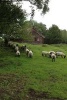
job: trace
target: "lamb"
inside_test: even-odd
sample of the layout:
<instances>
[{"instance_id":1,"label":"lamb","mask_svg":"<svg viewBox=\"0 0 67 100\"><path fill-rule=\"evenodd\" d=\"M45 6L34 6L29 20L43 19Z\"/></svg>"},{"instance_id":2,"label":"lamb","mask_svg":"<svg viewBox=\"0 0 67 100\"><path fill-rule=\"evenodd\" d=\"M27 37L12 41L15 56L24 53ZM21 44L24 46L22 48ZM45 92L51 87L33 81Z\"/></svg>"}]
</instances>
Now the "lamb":
<instances>
[{"instance_id":1,"label":"lamb","mask_svg":"<svg viewBox=\"0 0 67 100\"><path fill-rule=\"evenodd\" d=\"M42 51L42 56L49 56L49 52L45 51Z\"/></svg>"},{"instance_id":2,"label":"lamb","mask_svg":"<svg viewBox=\"0 0 67 100\"><path fill-rule=\"evenodd\" d=\"M66 55L62 52L56 52L56 55L57 57L60 56L63 58L66 58Z\"/></svg>"},{"instance_id":3,"label":"lamb","mask_svg":"<svg viewBox=\"0 0 67 100\"><path fill-rule=\"evenodd\" d=\"M51 54L52 62L54 61L55 62L56 57L55 53L53 53Z\"/></svg>"},{"instance_id":4,"label":"lamb","mask_svg":"<svg viewBox=\"0 0 67 100\"><path fill-rule=\"evenodd\" d=\"M28 57L32 58L33 56L33 52L30 50L28 54Z\"/></svg>"},{"instance_id":5,"label":"lamb","mask_svg":"<svg viewBox=\"0 0 67 100\"><path fill-rule=\"evenodd\" d=\"M16 56L20 56L20 51L18 49L16 52Z\"/></svg>"}]
</instances>

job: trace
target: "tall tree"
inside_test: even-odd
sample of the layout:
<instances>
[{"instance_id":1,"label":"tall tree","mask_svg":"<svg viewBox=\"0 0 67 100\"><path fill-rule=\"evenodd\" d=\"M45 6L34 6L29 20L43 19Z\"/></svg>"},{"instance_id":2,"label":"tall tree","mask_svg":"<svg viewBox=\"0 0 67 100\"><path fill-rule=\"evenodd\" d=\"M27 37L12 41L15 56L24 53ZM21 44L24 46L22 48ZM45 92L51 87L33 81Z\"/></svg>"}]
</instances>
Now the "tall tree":
<instances>
[{"instance_id":1,"label":"tall tree","mask_svg":"<svg viewBox=\"0 0 67 100\"><path fill-rule=\"evenodd\" d=\"M59 26L53 25L51 26L53 27L50 27L47 34L47 38L50 44L62 43L61 42L61 32L59 28L57 27Z\"/></svg>"},{"instance_id":2,"label":"tall tree","mask_svg":"<svg viewBox=\"0 0 67 100\"><path fill-rule=\"evenodd\" d=\"M3 36L5 40L5 45L7 45L8 41L8 39L13 35L11 34L15 34L17 31L19 26L20 29L20 24L21 18L23 23L25 19L25 14L23 10L21 10L20 6L14 5L12 1L13 0L1 0L0 3L0 34L3 34Z\"/></svg>"},{"instance_id":3,"label":"tall tree","mask_svg":"<svg viewBox=\"0 0 67 100\"><path fill-rule=\"evenodd\" d=\"M67 43L67 31L65 30L61 30L61 33L62 43Z\"/></svg>"},{"instance_id":4,"label":"tall tree","mask_svg":"<svg viewBox=\"0 0 67 100\"><path fill-rule=\"evenodd\" d=\"M33 41L32 30L32 23L29 21L25 21L23 25L19 31L20 36L21 36L23 41L33 42L31 41Z\"/></svg>"},{"instance_id":5,"label":"tall tree","mask_svg":"<svg viewBox=\"0 0 67 100\"><path fill-rule=\"evenodd\" d=\"M0 4L0 33L6 33L7 34L9 28L10 30L11 25L15 23L15 24L20 23L20 19L24 19L21 21L24 21L25 17L23 10L19 9L21 8L15 5L13 5L13 3L9 1L10 2L5 1L1 1Z\"/></svg>"}]
</instances>

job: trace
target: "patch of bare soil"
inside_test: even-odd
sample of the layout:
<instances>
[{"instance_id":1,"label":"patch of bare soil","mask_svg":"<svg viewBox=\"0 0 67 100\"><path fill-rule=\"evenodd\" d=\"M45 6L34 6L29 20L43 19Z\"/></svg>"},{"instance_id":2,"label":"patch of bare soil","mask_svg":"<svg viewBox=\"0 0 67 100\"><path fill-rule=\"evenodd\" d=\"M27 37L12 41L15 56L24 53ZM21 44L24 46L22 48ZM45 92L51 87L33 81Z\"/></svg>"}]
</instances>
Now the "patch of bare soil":
<instances>
[{"instance_id":1,"label":"patch of bare soil","mask_svg":"<svg viewBox=\"0 0 67 100\"><path fill-rule=\"evenodd\" d=\"M45 92L37 91L33 89L29 89L29 100L63 100L65 99L51 97L51 93L47 92Z\"/></svg>"},{"instance_id":2,"label":"patch of bare soil","mask_svg":"<svg viewBox=\"0 0 67 100\"><path fill-rule=\"evenodd\" d=\"M24 100L22 99L21 99L21 95L24 90L25 82L25 78L23 77L21 78L13 74L8 74L4 75L0 74L0 100Z\"/></svg>"}]
</instances>

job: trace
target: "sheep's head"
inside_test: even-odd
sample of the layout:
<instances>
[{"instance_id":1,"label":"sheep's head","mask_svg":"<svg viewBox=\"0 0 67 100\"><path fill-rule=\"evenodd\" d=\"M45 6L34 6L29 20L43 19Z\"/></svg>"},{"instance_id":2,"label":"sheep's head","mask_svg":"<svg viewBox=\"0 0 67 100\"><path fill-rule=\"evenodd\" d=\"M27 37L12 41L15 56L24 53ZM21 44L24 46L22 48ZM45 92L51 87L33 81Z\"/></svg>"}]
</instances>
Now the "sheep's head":
<instances>
[{"instance_id":1,"label":"sheep's head","mask_svg":"<svg viewBox=\"0 0 67 100\"><path fill-rule=\"evenodd\" d=\"M66 55L64 55L64 58L66 58Z\"/></svg>"}]
</instances>

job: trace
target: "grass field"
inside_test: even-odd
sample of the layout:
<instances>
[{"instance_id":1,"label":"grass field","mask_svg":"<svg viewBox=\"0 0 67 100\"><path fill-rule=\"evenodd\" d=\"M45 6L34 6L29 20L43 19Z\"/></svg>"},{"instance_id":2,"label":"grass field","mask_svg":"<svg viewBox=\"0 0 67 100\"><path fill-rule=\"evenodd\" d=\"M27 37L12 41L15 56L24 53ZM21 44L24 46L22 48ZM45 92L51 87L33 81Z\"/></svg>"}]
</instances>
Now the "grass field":
<instances>
[{"instance_id":1,"label":"grass field","mask_svg":"<svg viewBox=\"0 0 67 100\"><path fill-rule=\"evenodd\" d=\"M63 59L65 58L58 57L55 62L52 62L51 58L46 57L42 57L41 53L43 50L48 51L54 50L55 51L63 51L67 56L67 46L66 44L62 44L46 45L47 44L42 45L38 45L26 44L29 49L33 50L34 56L33 54L33 58L28 58L24 52L21 52L21 56L19 57L15 57L15 52L9 47L0 47L0 100L67 100L67 58ZM19 45L21 45L20 43Z\"/></svg>"}]
</instances>

